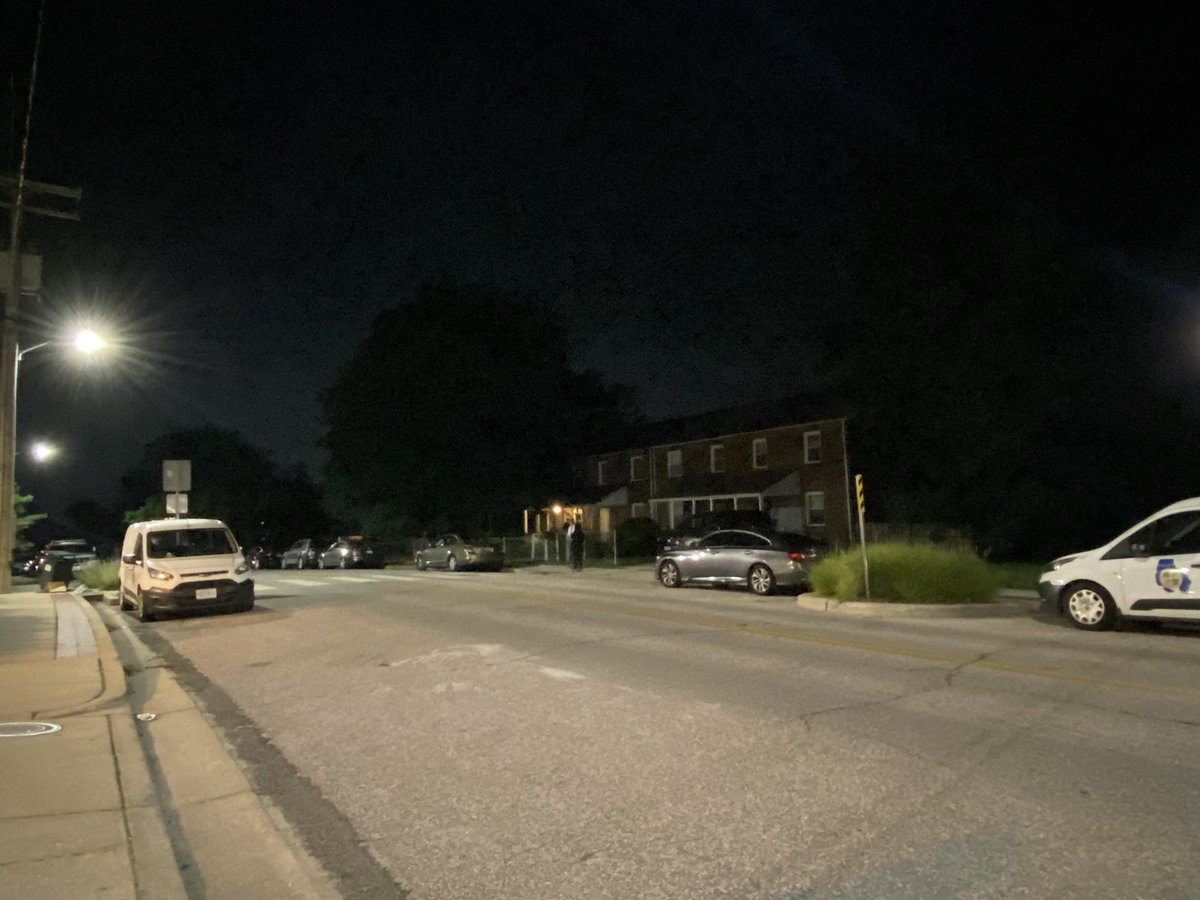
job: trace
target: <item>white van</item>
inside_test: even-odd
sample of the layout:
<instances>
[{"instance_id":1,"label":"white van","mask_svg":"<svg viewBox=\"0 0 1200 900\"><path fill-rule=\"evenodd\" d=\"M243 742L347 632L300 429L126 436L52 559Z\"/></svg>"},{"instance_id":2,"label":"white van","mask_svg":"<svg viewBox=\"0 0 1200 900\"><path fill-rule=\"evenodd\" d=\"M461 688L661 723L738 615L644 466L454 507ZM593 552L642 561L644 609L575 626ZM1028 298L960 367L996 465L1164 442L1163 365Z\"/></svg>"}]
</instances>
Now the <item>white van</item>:
<instances>
[{"instance_id":1,"label":"white van","mask_svg":"<svg viewBox=\"0 0 1200 900\"><path fill-rule=\"evenodd\" d=\"M222 521L214 519L164 519L131 524L127 530L122 547L120 570L120 604L122 609L133 609L139 621L148 621L160 612L174 612L223 607L239 612L251 610L254 604L254 584L250 568L230 530Z\"/></svg>"},{"instance_id":2,"label":"white van","mask_svg":"<svg viewBox=\"0 0 1200 900\"><path fill-rule=\"evenodd\" d=\"M1056 559L1039 578L1039 591L1047 606L1068 616L1077 627L1094 630L1112 627L1122 617L1162 620L1200 620L1200 497L1166 506L1101 547Z\"/></svg>"}]
</instances>

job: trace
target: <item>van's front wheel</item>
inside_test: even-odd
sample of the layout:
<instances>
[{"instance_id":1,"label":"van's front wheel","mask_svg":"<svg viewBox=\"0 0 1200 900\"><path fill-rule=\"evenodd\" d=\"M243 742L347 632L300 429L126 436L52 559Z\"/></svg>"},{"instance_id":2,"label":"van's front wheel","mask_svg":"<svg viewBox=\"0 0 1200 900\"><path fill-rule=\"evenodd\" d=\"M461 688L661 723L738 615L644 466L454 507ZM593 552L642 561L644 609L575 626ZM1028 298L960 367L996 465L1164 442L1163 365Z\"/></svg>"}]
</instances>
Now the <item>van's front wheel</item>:
<instances>
[{"instance_id":1,"label":"van's front wheel","mask_svg":"<svg viewBox=\"0 0 1200 900\"><path fill-rule=\"evenodd\" d=\"M153 613L148 604L141 590L137 590L134 612L136 619L140 622L148 622L153 620Z\"/></svg>"},{"instance_id":2,"label":"van's front wheel","mask_svg":"<svg viewBox=\"0 0 1200 900\"><path fill-rule=\"evenodd\" d=\"M1064 596L1063 609L1076 627L1086 630L1105 630L1113 627L1119 619L1120 614L1112 597L1102 586L1091 582L1081 582L1070 586Z\"/></svg>"}]
</instances>

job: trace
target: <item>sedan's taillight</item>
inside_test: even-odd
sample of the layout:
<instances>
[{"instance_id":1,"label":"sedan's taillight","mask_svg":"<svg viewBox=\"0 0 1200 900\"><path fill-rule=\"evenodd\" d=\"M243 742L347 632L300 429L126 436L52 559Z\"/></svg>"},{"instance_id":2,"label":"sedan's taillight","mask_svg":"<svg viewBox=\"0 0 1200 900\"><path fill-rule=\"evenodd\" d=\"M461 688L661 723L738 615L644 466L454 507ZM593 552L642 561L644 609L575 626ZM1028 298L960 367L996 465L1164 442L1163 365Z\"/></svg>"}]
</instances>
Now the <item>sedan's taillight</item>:
<instances>
[{"instance_id":1,"label":"sedan's taillight","mask_svg":"<svg viewBox=\"0 0 1200 900\"><path fill-rule=\"evenodd\" d=\"M815 557L815 554L812 554L801 551L792 551L788 553L789 559L794 562L802 562L810 558Z\"/></svg>"}]
</instances>

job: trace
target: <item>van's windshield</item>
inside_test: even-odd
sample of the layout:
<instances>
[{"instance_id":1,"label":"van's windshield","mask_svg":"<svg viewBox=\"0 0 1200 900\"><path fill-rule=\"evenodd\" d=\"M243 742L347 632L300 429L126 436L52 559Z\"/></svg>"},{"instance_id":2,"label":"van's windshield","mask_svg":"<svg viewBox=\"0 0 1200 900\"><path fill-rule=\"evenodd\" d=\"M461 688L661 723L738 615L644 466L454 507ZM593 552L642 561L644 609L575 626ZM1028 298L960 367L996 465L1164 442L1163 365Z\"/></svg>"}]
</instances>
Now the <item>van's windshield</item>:
<instances>
[{"instance_id":1,"label":"van's windshield","mask_svg":"<svg viewBox=\"0 0 1200 900\"><path fill-rule=\"evenodd\" d=\"M154 531L147 534L147 557L155 558L189 557L231 554L237 552L237 547L228 531L221 528L200 528Z\"/></svg>"}]
</instances>

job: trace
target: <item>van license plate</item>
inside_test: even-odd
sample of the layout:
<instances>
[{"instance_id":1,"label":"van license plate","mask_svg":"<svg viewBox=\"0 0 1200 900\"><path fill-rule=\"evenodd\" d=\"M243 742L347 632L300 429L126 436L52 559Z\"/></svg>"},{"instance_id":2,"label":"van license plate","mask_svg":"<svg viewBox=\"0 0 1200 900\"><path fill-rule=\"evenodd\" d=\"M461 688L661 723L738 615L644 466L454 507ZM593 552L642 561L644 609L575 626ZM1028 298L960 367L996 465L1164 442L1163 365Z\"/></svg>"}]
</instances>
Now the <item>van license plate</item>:
<instances>
[{"instance_id":1,"label":"van license plate","mask_svg":"<svg viewBox=\"0 0 1200 900\"><path fill-rule=\"evenodd\" d=\"M216 599L217 595L217 588L202 588L196 590L196 600L203 600Z\"/></svg>"}]
</instances>

